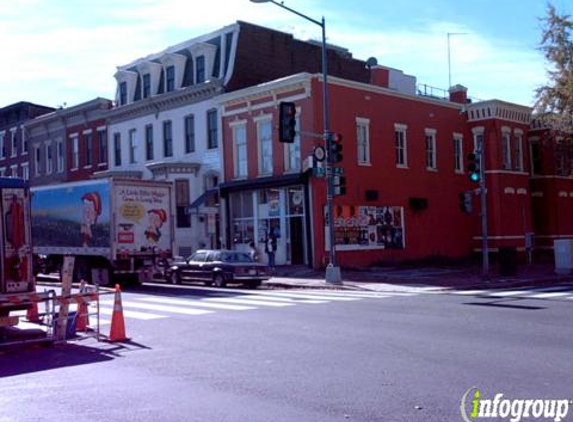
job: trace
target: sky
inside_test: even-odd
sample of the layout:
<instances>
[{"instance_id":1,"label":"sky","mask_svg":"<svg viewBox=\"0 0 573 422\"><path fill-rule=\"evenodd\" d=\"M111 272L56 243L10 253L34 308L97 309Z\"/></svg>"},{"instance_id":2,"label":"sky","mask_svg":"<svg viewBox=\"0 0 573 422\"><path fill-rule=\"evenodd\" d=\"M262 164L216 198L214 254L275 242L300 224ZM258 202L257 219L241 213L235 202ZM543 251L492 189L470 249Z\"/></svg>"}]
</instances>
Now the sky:
<instances>
[{"instance_id":1,"label":"sky","mask_svg":"<svg viewBox=\"0 0 573 422\"><path fill-rule=\"evenodd\" d=\"M22 101L55 107L69 107L99 97L114 99L116 86L114 76L117 67L241 20L290 33L300 39L321 39L320 27L271 3L254 3L248 0L211 0L207 2L184 0L19 0L0 2L0 107ZM409 0L395 1L373 0L285 0L283 4L316 20L325 17L327 42L347 48L358 59L376 58L379 64L398 69L416 77L418 83L447 90L450 74L452 83L466 86L470 97L481 100L497 99L529 106L534 104L536 88L547 82L547 64L538 48L542 25L540 19L546 14L546 2L542 0L482 0L470 1L448 0ZM573 7L568 0L552 0L559 12L573 13ZM451 63L448 67L448 38Z\"/></svg>"}]
</instances>

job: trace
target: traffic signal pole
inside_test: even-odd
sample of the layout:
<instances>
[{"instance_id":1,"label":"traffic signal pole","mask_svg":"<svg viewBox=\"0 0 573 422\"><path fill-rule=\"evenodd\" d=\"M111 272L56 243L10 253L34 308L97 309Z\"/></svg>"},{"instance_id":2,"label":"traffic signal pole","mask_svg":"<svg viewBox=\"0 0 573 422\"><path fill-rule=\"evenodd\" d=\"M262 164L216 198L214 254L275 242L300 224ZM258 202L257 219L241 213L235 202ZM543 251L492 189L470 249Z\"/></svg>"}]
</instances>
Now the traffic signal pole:
<instances>
[{"instance_id":1,"label":"traffic signal pole","mask_svg":"<svg viewBox=\"0 0 573 422\"><path fill-rule=\"evenodd\" d=\"M485 278L489 277L489 260L488 237L488 228L487 203L487 199L485 163L485 134L478 137L478 154L480 158L480 180L479 185L481 209L481 220L482 242L482 276Z\"/></svg>"}]
</instances>

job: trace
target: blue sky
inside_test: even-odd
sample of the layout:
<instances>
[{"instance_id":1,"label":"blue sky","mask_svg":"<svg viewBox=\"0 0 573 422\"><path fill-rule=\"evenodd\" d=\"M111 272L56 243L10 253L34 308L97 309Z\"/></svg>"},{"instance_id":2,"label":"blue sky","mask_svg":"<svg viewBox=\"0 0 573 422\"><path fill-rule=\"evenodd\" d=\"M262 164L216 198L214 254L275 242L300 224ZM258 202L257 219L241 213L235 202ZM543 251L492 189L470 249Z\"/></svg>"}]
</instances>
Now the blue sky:
<instances>
[{"instance_id":1,"label":"blue sky","mask_svg":"<svg viewBox=\"0 0 573 422\"><path fill-rule=\"evenodd\" d=\"M114 75L116 67L194 37L242 20L291 33L300 39L320 38L320 28L272 4L256 4L246 0L213 0L197 3L184 0L20 0L0 2L0 108L22 100L50 106L73 105L99 97L114 99L115 91ZM378 0L284 0L286 5L318 20L325 15L328 42L348 48L357 59L376 57L379 64L396 68L416 77L419 83L446 89L448 84L447 33L467 33L450 37L452 83L465 85L471 97L484 100L494 98L531 106L534 101L534 89L546 81L546 63L537 48L541 32L539 18L545 16L546 4L543 0L479 0L475 1L443 0L382 1ZM560 12L573 12L570 1L556 0L552 2Z\"/></svg>"}]
</instances>

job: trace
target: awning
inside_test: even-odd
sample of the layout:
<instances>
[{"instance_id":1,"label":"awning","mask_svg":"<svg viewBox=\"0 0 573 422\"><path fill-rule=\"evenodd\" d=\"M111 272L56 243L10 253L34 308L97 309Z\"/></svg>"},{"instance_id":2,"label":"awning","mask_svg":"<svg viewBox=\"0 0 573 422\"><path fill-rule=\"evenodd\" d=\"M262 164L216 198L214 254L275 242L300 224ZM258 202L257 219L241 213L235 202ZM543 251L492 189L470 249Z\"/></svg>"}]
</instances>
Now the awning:
<instances>
[{"instance_id":1,"label":"awning","mask_svg":"<svg viewBox=\"0 0 573 422\"><path fill-rule=\"evenodd\" d=\"M186 208L186 213L190 213L192 209L195 209L207 203L210 199L218 194L218 190L217 188L213 188L207 190L188 206Z\"/></svg>"}]
</instances>

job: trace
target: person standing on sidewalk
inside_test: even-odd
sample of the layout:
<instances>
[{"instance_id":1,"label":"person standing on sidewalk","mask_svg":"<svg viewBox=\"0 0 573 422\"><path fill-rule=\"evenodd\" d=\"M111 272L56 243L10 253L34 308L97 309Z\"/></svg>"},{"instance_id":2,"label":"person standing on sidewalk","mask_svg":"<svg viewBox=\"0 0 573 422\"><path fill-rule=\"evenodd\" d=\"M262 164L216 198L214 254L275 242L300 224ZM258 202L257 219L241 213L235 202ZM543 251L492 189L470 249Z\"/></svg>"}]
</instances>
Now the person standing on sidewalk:
<instances>
[{"instance_id":1,"label":"person standing on sidewalk","mask_svg":"<svg viewBox=\"0 0 573 422\"><path fill-rule=\"evenodd\" d=\"M276 237L272 232L267 238L265 242L265 249L268 256L268 262L269 266L273 271L275 268L275 256L277 248L277 241Z\"/></svg>"}]
</instances>

